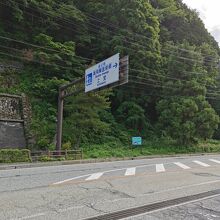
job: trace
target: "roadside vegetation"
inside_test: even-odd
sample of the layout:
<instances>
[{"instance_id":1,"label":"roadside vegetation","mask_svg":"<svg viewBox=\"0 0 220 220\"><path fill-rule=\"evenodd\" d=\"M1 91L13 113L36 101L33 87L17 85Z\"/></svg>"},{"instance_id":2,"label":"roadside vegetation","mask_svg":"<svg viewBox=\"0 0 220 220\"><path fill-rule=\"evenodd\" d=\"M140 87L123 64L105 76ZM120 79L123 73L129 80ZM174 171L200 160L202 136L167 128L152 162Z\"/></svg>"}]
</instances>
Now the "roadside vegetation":
<instances>
[{"instance_id":1,"label":"roadside vegetation","mask_svg":"<svg viewBox=\"0 0 220 220\"><path fill-rule=\"evenodd\" d=\"M65 104L64 115L63 150L83 149L85 158L125 157L146 155L203 152L216 152L220 150L220 129L218 128L220 111L220 77L219 60L220 50L218 44L205 28L196 11L192 11L183 4L181 0L119 0L63 0L2 0L0 4L0 64L10 65L17 63L22 64L21 71L8 69L0 73L0 92L16 94L24 93L28 95L32 106L32 123L31 127L35 142L29 149L34 151L39 150L54 150L56 125L58 87L77 78L82 77L86 68L114 54L119 52L121 56L130 55L129 83L125 85L114 89L86 95L82 94L68 98ZM142 147L131 148L131 136L139 136L143 137L144 142Z\"/></svg>"},{"instance_id":2,"label":"roadside vegetation","mask_svg":"<svg viewBox=\"0 0 220 220\"><path fill-rule=\"evenodd\" d=\"M111 143L100 145L84 146L84 159L99 158L126 158L146 156L165 155L191 154L198 153L216 153L220 152L220 141L210 140L206 142L202 142L197 145L191 146L179 146L173 141L159 138L158 140L152 141L144 141L143 145L134 147L130 145L124 146L117 144Z\"/></svg>"},{"instance_id":3,"label":"roadside vegetation","mask_svg":"<svg viewBox=\"0 0 220 220\"><path fill-rule=\"evenodd\" d=\"M25 162L31 162L30 153L30 151L28 150L22 149L24 150L12 149L4 149L0 150L0 163L8 163Z\"/></svg>"}]
</instances>

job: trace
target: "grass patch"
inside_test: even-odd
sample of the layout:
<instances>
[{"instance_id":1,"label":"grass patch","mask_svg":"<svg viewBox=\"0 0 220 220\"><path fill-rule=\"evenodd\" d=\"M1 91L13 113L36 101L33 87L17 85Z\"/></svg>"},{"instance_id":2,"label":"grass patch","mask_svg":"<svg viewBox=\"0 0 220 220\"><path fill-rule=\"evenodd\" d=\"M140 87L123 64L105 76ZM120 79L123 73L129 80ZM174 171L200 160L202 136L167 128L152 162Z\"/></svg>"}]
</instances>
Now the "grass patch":
<instances>
[{"instance_id":1,"label":"grass patch","mask_svg":"<svg viewBox=\"0 0 220 220\"><path fill-rule=\"evenodd\" d=\"M157 155L168 155L198 153L215 153L220 152L220 141L215 140L211 140L204 142L202 142L195 146L178 146L173 140L163 139L157 139L153 141L144 141L143 146L139 147L134 147L130 145L125 146L120 143L112 142L107 143L100 145L89 145L83 146L84 159L97 158L113 158L134 157L142 156Z\"/></svg>"}]
</instances>

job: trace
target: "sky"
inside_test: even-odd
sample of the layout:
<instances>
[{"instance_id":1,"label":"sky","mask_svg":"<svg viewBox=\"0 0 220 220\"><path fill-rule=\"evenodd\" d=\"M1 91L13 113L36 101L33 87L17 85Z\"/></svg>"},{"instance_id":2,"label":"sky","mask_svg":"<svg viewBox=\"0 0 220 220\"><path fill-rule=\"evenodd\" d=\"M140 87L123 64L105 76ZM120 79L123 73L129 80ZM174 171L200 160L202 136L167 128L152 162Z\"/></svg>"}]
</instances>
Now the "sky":
<instances>
[{"instance_id":1,"label":"sky","mask_svg":"<svg viewBox=\"0 0 220 220\"><path fill-rule=\"evenodd\" d=\"M206 27L211 34L215 37L216 41L218 41L220 46L220 0L183 0L183 2L187 4L190 8L195 9L199 12L200 16L200 17L204 22Z\"/></svg>"}]
</instances>

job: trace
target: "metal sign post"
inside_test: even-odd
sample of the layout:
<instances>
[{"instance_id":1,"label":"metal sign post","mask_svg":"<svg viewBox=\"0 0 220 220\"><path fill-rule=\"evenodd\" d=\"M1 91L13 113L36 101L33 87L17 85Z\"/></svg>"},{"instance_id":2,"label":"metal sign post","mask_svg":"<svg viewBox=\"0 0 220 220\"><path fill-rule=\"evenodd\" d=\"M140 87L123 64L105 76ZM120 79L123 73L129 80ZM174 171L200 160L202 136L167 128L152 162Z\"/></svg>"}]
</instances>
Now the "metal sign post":
<instances>
[{"instance_id":1,"label":"metal sign post","mask_svg":"<svg viewBox=\"0 0 220 220\"><path fill-rule=\"evenodd\" d=\"M99 91L106 88L111 88L119 86L124 84L128 82L129 64L129 58L130 57L126 56L120 59L118 54L117 54L101 62L86 70L85 76L59 88L58 105L57 127L56 136L56 148L57 152L61 152L62 140L62 136L63 114L64 100L65 98L79 94L81 92L85 91L85 93L93 91ZM76 88L76 85L85 81L85 88Z\"/></svg>"},{"instance_id":2,"label":"metal sign post","mask_svg":"<svg viewBox=\"0 0 220 220\"><path fill-rule=\"evenodd\" d=\"M58 103L58 108L57 123L56 140L56 151L60 152L61 151L62 141L62 136L63 118L63 113L64 99L68 97L76 95L83 91L84 90L79 88L77 89L75 88L69 91L67 90L70 88L72 88L77 84L84 81L84 78L80 78L66 85L62 86L59 88Z\"/></svg>"},{"instance_id":3,"label":"metal sign post","mask_svg":"<svg viewBox=\"0 0 220 220\"><path fill-rule=\"evenodd\" d=\"M62 139L62 129L63 119L62 121L63 117L63 113L64 99L63 100L64 91L60 89L59 89L58 106L58 112L57 129L57 134L56 139L57 137L56 146L57 144L56 148L58 149L55 149L59 152L61 151Z\"/></svg>"}]
</instances>

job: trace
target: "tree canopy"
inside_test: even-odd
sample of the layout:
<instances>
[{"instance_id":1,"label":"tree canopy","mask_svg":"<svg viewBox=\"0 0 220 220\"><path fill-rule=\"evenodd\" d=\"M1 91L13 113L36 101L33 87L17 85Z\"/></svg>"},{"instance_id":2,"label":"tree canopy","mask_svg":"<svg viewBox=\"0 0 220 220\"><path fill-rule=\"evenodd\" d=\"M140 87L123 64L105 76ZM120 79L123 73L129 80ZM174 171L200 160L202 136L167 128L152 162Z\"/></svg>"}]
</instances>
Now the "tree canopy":
<instances>
[{"instance_id":1,"label":"tree canopy","mask_svg":"<svg viewBox=\"0 0 220 220\"><path fill-rule=\"evenodd\" d=\"M89 95L81 94L67 100L64 115L64 142L71 142L73 146L88 143L100 144L110 140L114 140L124 143L133 135L141 135L147 138L166 136L183 145L193 144L213 137L220 138L218 127L220 108L218 102L220 98L219 67L219 58L220 52L218 44L205 28L197 12L190 9L180 0L67 0L63 1L55 0L2 0L0 4L0 59L2 64L21 63L24 68L20 71L9 71L0 73L0 92L6 92L18 94L24 92L31 98L33 113L32 128L36 138L36 147L48 148L53 146L56 127L57 102L58 88L61 85L83 76L86 68L116 53L120 53L121 57L128 54L130 58L129 75L129 83L109 91Z\"/></svg>"}]
</instances>

